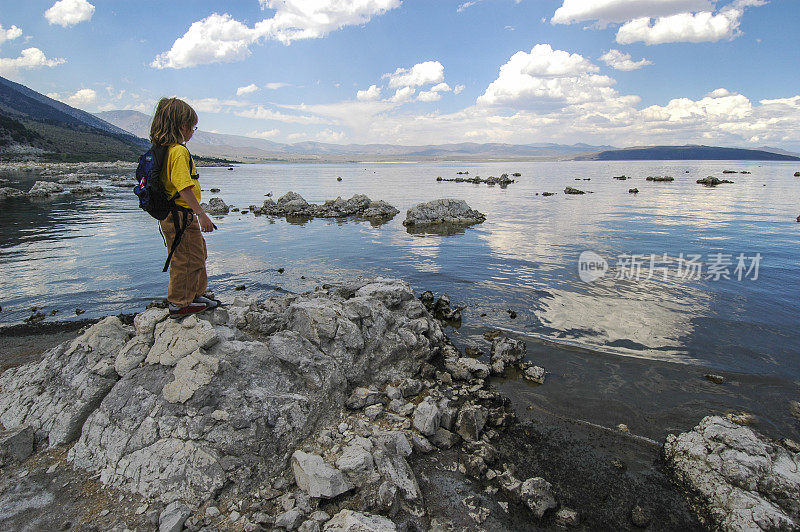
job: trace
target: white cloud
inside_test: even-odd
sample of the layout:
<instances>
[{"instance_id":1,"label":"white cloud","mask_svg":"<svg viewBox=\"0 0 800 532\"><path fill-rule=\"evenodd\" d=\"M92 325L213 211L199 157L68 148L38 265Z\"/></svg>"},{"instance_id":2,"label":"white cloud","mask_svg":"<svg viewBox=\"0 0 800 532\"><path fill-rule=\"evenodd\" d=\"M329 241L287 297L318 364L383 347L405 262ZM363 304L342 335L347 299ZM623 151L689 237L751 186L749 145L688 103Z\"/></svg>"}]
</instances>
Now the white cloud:
<instances>
[{"instance_id":1,"label":"white cloud","mask_svg":"<svg viewBox=\"0 0 800 532\"><path fill-rule=\"evenodd\" d=\"M453 92L457 95L461 93L466 88L465 85L461 84L455 86Z\"/></svg>"},{"instance_id":2,"label":"white cloud","mask_svg":"<svg viewBox=\"0 0 800 532\"><path fill-rule=\"evenodd\" d=\"M516 108L563 103L573 104L613 98L617 93L610 87L616 82L611 77L595 74L600 69L581 55L560 50L555 50L548 44L538 44L528 53L521 51L516 53L500 69L498 78L489 85L484 94L477 99L478 105L499 106L508 106Z\"/></svg>"},{"instance_id":3,"label":"white cloud","mask_svg":"<svg viewBox=\"0 0 800 532\"><path fill-rule=\"evenodd\" d=\"M62 96L57 93L48 93L46 96L64 103L73 107L81 108L94 103L97 101L97 94L95 90L91 89L80 89L73 94Z\"/></svg>"},{"instance_id":4,"label":"white cloud","mask_svg":"<svg viewBox=\"0 0 800 532\"><path fill-rule=\"evenodd\" d=\"M6 41L16 39L22 35L22 30L16 26L13 25L6 31L0 23L0 46Z\"/></svg>"},{"instance_id":5,"label":"white cloud","mask_svg":"<svg viewBox=\"0 0 800 532\"><path fill-rule=\"evenodd\" d=\"M430 102L437 101L441 99L441 92L432 91L423 91L418 94L417 100L424 102Z\"/></svg>"},{"instance_id":6,"label":"white cloud","mask_svg":"<svg viewBox=\"0 0 800 532\"><path fill-rule=\"evenodd\" d=\"M315 116L301 115L293 115L284 113L260 106L255 108L251 108L239 111L235 111L234 114L241 117L264 120L271 120L288 123L307 124L326 124L330 123L329 121Z\"/></svg>"},{"instance_id":7,"label":"white cloud","mask_svg":"<svg viewBox=\"0 0 800 532\"><path fill-rule=\"evenodd\" d=\"M50 8L45 11L44 15L50 24L57 24L66 27L74 25L91 19L95 10L95 6L85 0L59 0L53 4Z\"/></svg>"},{"instance_id":8,"label":"white cloud","mask_svg":"<svg viewBox=\"0 0 800 532\"><path fill-rule=\"evenodd\" d=\"M617 70L628 71L636 70L641 68L644 66L653 64L653 62L646 59L642 59L638 61L633 61L630 54L624 53L613 48L598 58L609 66Z\"/></svg>"},{"instance_id":9,"label":"white cloud","mask_svg":"<svg viewBox=\"0 0 800 532\"><path fill-rule=\"evenodd\" d=\"M235 20L228 14L220 15L215 13L204 19L193 23L185 34L176 40L170 50L158 55L150 65L155 68L183 68L217 62L228 62L244 60L250 53L248 46L258 38L255 32L242 23Z\"/></svg>"},{"instance_id":10,"label":"white cloud","mask_svg":"<svg viewBox=\"0 0 800 532\"><path fill-rule=\"evenodd\" d=\"M390 100L392 102L398 103L408 101L412 97L416 90L412 87L404 87L397 90Z\"/></svg>"},{"instance_id":11,"label":"white cloud","mask_svg":"<svg viewBox=\"0 0 800 532\"><path fill-rule=\"evenodd\" d=\"M277 129L271 129L269 130L259 131L255 130L250 132L246 136L257 138L268 139L273 138L281 132Z\"/></svg>"},{"instance_id":12,"label":"white cloud","mask_svg":"<svg viewBox=\"0 0 800 532\"><path fill-rule=\"evenodd\" d=\"M468 1L461 4L457 7L457 12L462 12L466 9L480 2L480 0L471 0L473 1Z\"/></svg>"},{"instance_id":13,"label":"white cloud","mask_svg":"<svg viewBox=\"0 0 800 532\"><path fill-rule=\"evenodd\" d=\"M65 63L65 60L58 58L49 60L39 48L27 48L22 51L20 56L16 58L0 58L0 75L6 76L14 74L19 70L33 69L43 67L51 67Z\"/></svg>"},{"instance_id":14,"label":"white cloud","mask_svg":"<svg viewBox=\"0 0 800 532\"><path fill-rule=\"evenodd\" d=\"M341 131L335 131L330 129L326 129L326 130L319 132L316 137L319 141L329 143L341 143L346 137L345 133Z\"/></svg>"},{"instance_id":15,"label":"white cloud","mask_svg":"<svg viewBox=\"0 0 800 532\"><path fill-rule=\"evenodd\" d=\"M388 73L381 76L384 78L389 78L389 87L393 88L408 87L413 87L443 82L444 78L444 66L438 61L428 61L414 65L411 69L397 68L394 73Z\"/></svg>"},{"instance_id":16,"label":"white cloud","mask_svg":"<svg viewBox=\"0 0 800 532\"><path fill-rule=\"evenodd\" d=\"M264 85L264 89L265 88L269 90L276 90L290 85L288 83L280 82L271 82Z\"/></svg>"},{"instance_id":17,"label":"white cloud","mask_svg":"<svg viewBox=\"0 0 800 532\"><path fill-rule=\"evenodd\" d=\"M597 21L601 27L611 22L624 22L643 17L656 17L667 16L680 13L703 11L712 9L714 5L713 0L564 0L562 6L557 9L551 20L552 24L570 24L587 21Z\"/></svg>"},{"instance_id":18,"label":"white cloud","mask_svg":"<svg viewBox=\"0 0 800 532\"><path fill-rule=\"evenodd\" d=\"M358 0L346 2L338 0L260 0L262 7L275 10L273 17L257 22L252 28L234 19L228 14L213 14L206 18L193 23L187 32L173 43L171 49L158 55L150 65L156 68L183 68L218 62L242 61L250 54L249 47L262 39L276 40L288 45L295 40L317 38L347 26L365 24L374 16L380 15L399 6L402 0Z\"/></svg>"},{"instance_id":19,"label":"white cloud","mask_svg":"<svg viewBox=\"0 0 800 532\"><path fill-rule=\"evenodd\" d=\"M746 6L763 5L758 1L739 1L722 8L716 15L709 11L694 13L681 13L669 16L657 18L653 23L649 17L637 18L622 25L618 31L616 39L619 44L629 44L641 41L648 45L679 42L714 42L724 39L733 39L740 34L739 30L740 22Z\"/></svg>"},{"instance_id":20,"label":"white cloud","mask_svg":"<svg viewBox=\"0 0 800 532\"><path fill-rule=\"evenodd\" d=\"M377 100L380 96L381 89L373 84L368 89L364 90L357 90L357 99L361 101L370 101Z\"/></svg>"},{"instance_id":21,"label":"white cloud","mask_svg":"<svg viewBox=\"0 0 800 532\"><path fill-rule=\"evenodd\" d=\"M437 101L441 99L441 92L448 92L452 90L450 86L446 83L442 82L434 86L428 91L423 91L419 93L417 99L418 101L429 102Z\"/></svg>"},{"instance_id":22,"label":"white cloud","mask_svg":"<svg viewBox=\"0 0 800 532\"><path fill-rule=\"evenodd\" d=\"M252 83L248 85L237 88L236 95L239 96L255 92L260 88L255 84Z\"/></svg>"}]
</instances>

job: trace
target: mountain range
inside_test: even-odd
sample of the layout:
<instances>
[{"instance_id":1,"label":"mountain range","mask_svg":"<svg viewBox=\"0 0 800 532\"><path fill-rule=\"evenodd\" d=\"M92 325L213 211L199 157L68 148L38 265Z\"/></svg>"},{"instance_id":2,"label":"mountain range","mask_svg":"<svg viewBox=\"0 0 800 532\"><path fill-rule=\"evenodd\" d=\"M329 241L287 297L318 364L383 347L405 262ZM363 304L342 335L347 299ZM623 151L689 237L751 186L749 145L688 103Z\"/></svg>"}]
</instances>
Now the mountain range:
<instances>
[{"instance_id":1,"label":"mountain range","mask_svg":"<svg viewBox=\"0 0 800 532\"><path fill-rule=\"evenodd\" d=\"M22 85L0 77L0 158L34 157L49 160L75 161L112 160L118 159L131 160L139 155L149 143L127 131L85 112L43 95Z\"/></svg>"},{"instance_id":2,"label":"mountain range","mask_svg":"<svg viewBox=\"0 0 800 532\"><path fill-rule=\"evenodd\" d=\"M580 143L571 145L544 143L519 145L500 143L464 143L410 146L385 144L337 144L314 142L287 144L251 137L208 132L200 130L195 133L189 145L190 151L199 158L246 162L309 162L386 161L402 160L419 161L558 160L661 160L665 159L730 160L800 160L799 154L768 147L749 149L691 145L683 146L650 146L618 149L612 146L594 146ZM151 117L138 111L118 110L91 114L50 98L22 85L0 77L0 159L34 159L72 161L115 160L135 160L149 146L148 137Z\"/></svg>"}]
</instances>

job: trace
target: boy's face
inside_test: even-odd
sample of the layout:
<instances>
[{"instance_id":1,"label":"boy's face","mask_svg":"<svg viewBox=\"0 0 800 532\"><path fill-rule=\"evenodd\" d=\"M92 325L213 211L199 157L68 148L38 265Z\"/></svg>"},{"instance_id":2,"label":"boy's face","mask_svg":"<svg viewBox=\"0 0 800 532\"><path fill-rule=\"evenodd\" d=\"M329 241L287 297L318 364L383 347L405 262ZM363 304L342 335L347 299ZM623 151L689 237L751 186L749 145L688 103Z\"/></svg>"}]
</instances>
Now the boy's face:
<instances>
[{"instance_id":1,"label":"boy's face","mask_svg":"<svg viewBox=\"0 0 800 532\"><path fill-rule=\"evenodd\" d=\"M184 139L184 142L188 142L192 138L193 134L196 129L196 123L191 125L184 125L181 129L181 133Z\"/></svg>"}]
</instances>

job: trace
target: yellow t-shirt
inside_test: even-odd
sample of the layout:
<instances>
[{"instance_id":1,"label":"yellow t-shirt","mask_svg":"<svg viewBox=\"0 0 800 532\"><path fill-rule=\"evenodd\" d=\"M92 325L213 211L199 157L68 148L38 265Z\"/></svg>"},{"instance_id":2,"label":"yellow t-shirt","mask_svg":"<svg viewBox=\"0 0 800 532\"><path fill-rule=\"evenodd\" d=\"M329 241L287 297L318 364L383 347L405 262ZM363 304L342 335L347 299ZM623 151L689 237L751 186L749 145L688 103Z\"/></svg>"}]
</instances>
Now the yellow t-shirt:
<instances>
[{"instance_id":1,"label":"yellow t-shirt","mask_svg":"<svg viewBox=\"0 0 800 532\"><path fill-rule=\"evenodd\" d=\"M198 202L201 203L201 192L196 168L193 160L187 148L180 144L174 144L169 147L166 162L162 165L161 177L167 196L171 198L180 191L188 187L193 187L193 192ZM179 195L174 202L181 207L189 208L185 201Z\"/></svg>"}]
</instances>

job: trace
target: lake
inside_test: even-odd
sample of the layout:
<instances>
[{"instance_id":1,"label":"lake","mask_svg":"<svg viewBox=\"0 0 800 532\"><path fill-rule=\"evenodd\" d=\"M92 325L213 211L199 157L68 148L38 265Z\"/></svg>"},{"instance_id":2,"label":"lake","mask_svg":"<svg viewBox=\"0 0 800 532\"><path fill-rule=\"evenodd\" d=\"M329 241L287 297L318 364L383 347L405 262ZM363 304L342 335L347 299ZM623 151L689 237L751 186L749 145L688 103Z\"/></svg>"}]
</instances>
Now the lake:
<instances>
[{"instance_id":1,"label":"lake","mask_svg":"<svg viewBox=\"0 0 800 532\"><path fill-rule=\"evenodd\" d=\"M800 178L792 177L800 164L740 161L376 163L242 165L235 168L199 168L204 201L215 195L243 210L292 190L311 202L362 194L389 202L402 212L381 226L365 221L321 219L298 221L235 213L216 219L219 230L207 235L210 287L220 295L245 284L247 296L264 296L275 290L304 291L321 284L362 275L403 278L417 290L449 294L453 306L465 306L461 328L447 330L457 345L489 349L481 333L495 327L528 340L530 359L550 371L544 387L510 379L497 382L521 407L531 405L608 426L625 423L635 432L656 438L673 429L692 426L706 413L744 410L755 414L761 431L798 437L798 424L789 411L788 400L800 400L799 248ZM0 205L0 324L20 323L36 305L52 319L75 319L75 308L87 310L81 318L141 311L148 302L165 296L168 275L161 272L166 253L155 221L139 210L132 192L99 180L105 191L101 198L3 201ZM487 215L487 221L452 235L410 234L402 224L407 208L436 198L458 198ZM469 171L469 177L521 173L509 187L437 181L436 177L455 178L457 171ZM11 186L28 189L36 176L14 173ZM708 175L735 181L710 188L695 183ZM722 374L727 380L722 386L703 379L705 373ZM674 175L674 182L645 181L650 176ZM588 192L582 195L564 195L566 185Z\"/></svg>"}]
</instances>

